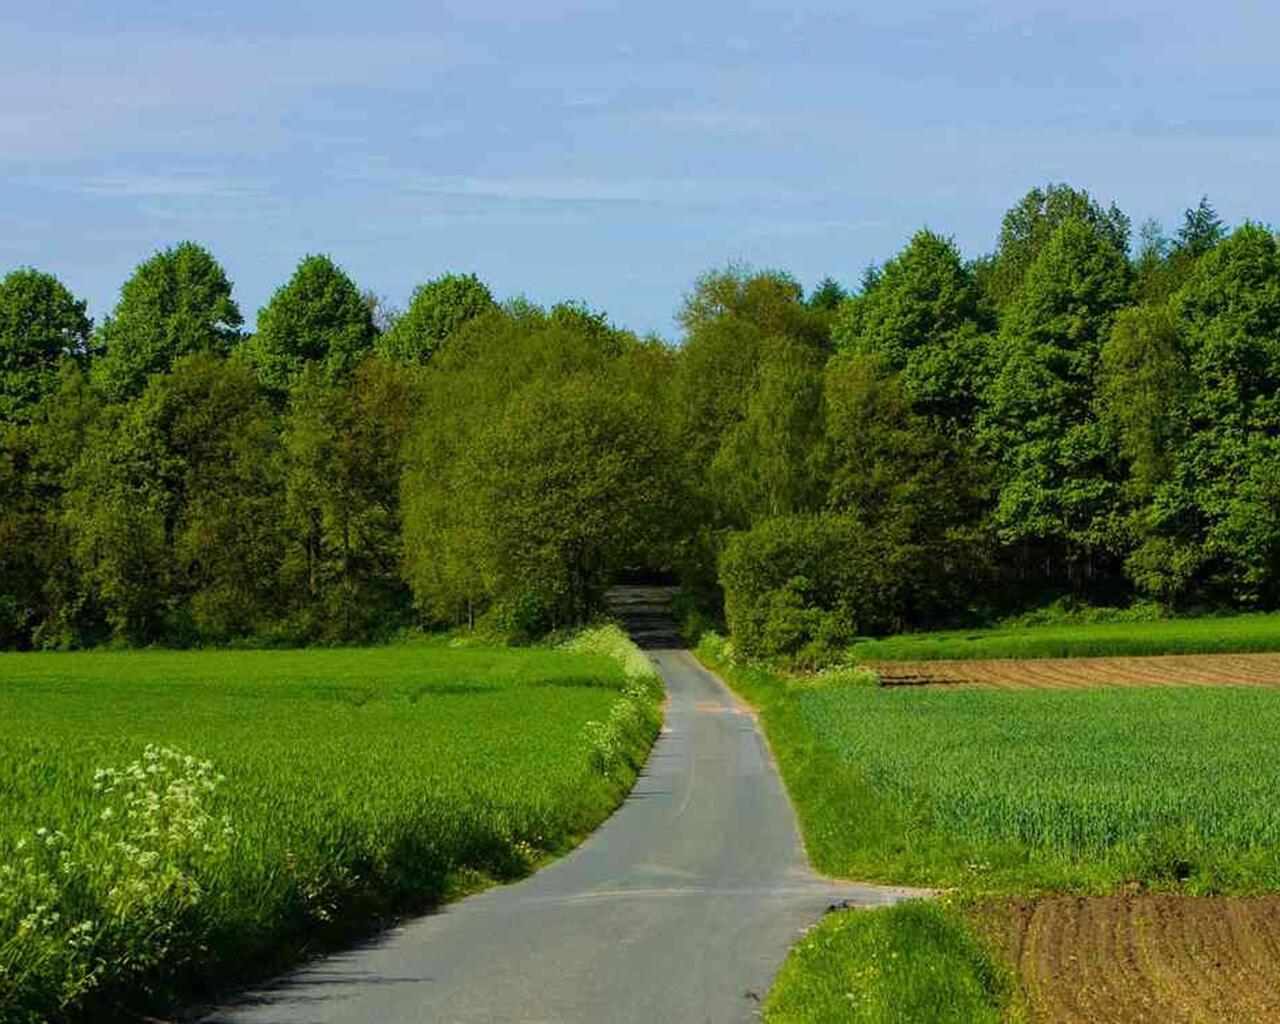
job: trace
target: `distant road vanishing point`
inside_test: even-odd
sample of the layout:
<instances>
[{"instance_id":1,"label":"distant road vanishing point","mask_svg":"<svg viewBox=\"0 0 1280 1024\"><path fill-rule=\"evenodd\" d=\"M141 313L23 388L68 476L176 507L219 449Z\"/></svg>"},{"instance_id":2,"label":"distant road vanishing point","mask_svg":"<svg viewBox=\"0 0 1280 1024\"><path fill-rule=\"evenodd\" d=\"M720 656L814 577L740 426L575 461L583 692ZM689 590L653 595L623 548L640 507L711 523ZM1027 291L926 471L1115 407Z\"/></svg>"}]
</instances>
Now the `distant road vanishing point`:
<instances>
[{"instance_id":1,"label":"distant road vanishing point","mask_svg":"<svg viewBox=\"0 0 1280 1024\"><path fill-rule=\"evenodd\" d=\"M669 691L665 727L635 788L622 807L577 849L520 883L490 889L393 929L356 949L317 960L204 1016L205 1024L395 1024L509 1022L645 1022L739 1022L757 1019L760 1002L791 943L832 904L881 905L912 895L914 891L825 880L810 872L789 801L752 713L677 642L666 616L662 589L621 587L611 595L622 620L655 661Z\"/></svg>"}]
</instances>

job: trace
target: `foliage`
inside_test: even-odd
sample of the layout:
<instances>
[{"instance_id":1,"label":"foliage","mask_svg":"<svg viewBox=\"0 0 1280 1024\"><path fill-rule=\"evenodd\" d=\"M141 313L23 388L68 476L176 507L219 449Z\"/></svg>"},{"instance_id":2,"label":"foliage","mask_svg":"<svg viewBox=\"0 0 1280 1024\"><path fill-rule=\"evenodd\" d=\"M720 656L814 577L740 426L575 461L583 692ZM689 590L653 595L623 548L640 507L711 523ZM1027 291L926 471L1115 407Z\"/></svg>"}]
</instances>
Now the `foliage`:
<instances>
[{"instance_id":1,"label":"foliage","mask_svg":"<svg viewBox=\"0 0 1280 1024\"><path fill-rule=\"evenodd\" d=\"M254 629L269 613L275 601L279 556L278 449L271 416L249 369L199 353L182 360L166 375L152 377L144 393L132 402L111 407L88 429L82 450L69 472L63 512L73 564L117 639L144 644L163 638L191 641L201 636L221 637Z\"/></svg>"},{"instance_id":2,"label":"foliage","mask_svg":"<svg viewBox=\"0 0 1280 1024\"><path fill-rule=\"evenodd\" d=\"M142 393L151 375L167 372L180 358L199 353L226 354L238 340L243 318L231 295L232 286L223 269L207 251L193 242L185 242L157 253L139 266L123 287L115 311L104 321L96 343L102 354L92 363L93 384L112 400L126 400Z\"/></svg>"},{"instance_id":3,"label":"foliage","mask_svg":"<svg viewBox=\"0 0 1280 1024\"><path fill-rule=\"evenodd\" d=\"M968 930L962 917L943 905L911 900L891 907L832 912L795 944L771 988L764 1009L764 1019L771 1024L790 1024L840 1022L876 1024L928 1022L963 1024L997 1024L1008 1019L1002 1012L1011 995L1011 982L1002 966Z\"/></svg>"},{"instance_id":4,"label":"foliage","mask_svg":"<svg viewBox=\"0 0 1280 1024\"><path fill-rule=\"evenodd\" d=\"M415 290L408 309L378 341L378 350L392 361L423 363L464 324L494 308L495 303L489 288L473 274L461 275L448 274L424 284Z\"/></svg>"},{"instance_id":5,"label":"foliage","mask_svg":"<svg viewBox=\"0 0 1280 1024\"><path fill-rule=\"evenodd\" d=\"M23 268L0 283L0 645L70 648L98 643L349 642L416 626L463 625L522 642L595 614L602 588L620 573L653 570L679 578L690 621L723 622L725 549L749 550L775 520L832 556L821 572L773 574L745 588L750 649L775 649L818 657L821 636L997 620L1063 597L1107 606L1156 601L1164 608L1280 608L1280 256L1271 230L1249 222L1229 234L1206 198L1171 233L1148 221L1131 260L1128 218L1078 189L1058 183L1029 191L1005 215L996 251L965 261L951 238L924 228L849 293L828 277L808 297L792 275L731 265L700 276L678 310L682 344L638 339L579 302L541 308L520 297L499 305L475 275L446 274L417 288L403 315L323 256L308 256L260 312L257 334L245 339L227 276L205 249L188 242L153 255L124 285L116 310L87 342L85 308L50 276Z\"/></svg>"},{"instance_id":6,"label":"foliage","mask_svg":"<svg viewBox=\"0 0 1280 1024\"><path fill-rule=\"evenodd\" d=\"M1170 454L1144 515L1144 535L1129 564L1132 575L1143 588L1166 601L1183 601L1195 591L1242 604L1271 605L1276 598L1274 567L1280 563L1280 525L1273 511L1280 493L1280 450L1275 446L1280 420L1280 249L1272 233L1256 225L1246 224L1205 254L1170 305L1178 346L1165 357L1167 377L1179 371L1177 391L1166 385L1169 422L1163 427Z\"/></svg>"},{"instance_id":7,"label":"foliage","mask_svg":"<svg viewBox=\"0 0 1280 1024\"><path fill-rule=\"evenodd\" d=\"M830 313L834 312L848 295L845 290L833 277L827 276L818 284L807 298L806 303L810 308Z\"/></svg>"},{"instance_id":8,"label":"foliage","mask_svg":"<svg viewBox=\"0 0 1280 1024\"><path fill-rule=\"evenodd\" d=\"M746 396L742 417L727 428L706 474L728 521L747 524L768 517L799 513L819 506L823 486L815 460L821 440L823 388L822 364L819 352L800 342L784 337L767 339L761 344L753 387Z\"/></svg>"},{"instance_id":9,"label":"foliage","mask_svg":"<svg viewBox=\"0 0 1280 1024\"><path fill-rule=\"evenodd\" d=\"M1094 555L1117 549L1114 520L1119 476L1113 445L1095 409L1102 349L1116 312L1127 299L1129 283L1127 263L1108 235L1082 220L1067 219L1054 231L1028 269L1005 314L994 353L998 366L981 423L989 446L999 453L1000 495L993 515L1005 543L1034 543L1059 550L1067 568L1091 571Z\"/></svg>"},{"instance_id":10,"label":"foliage","mask_svg":"<svg viewBox=\"0 0 1280 1024\"><path fill-rule=\"evenodd\" d=\"M666 537L662 526L673 499L669 435L655 409L655 377L667 374L665 355L573 307L560 307L548 313L528 308L494 313L471 322L440 355L424 383L424 404L433 414L419 418L412 436L403 484L406 569L421 609L436 621L473 623L488 610L488 626L499 634L525 639L555 627L585 621L597 606L599 593L613 571L642 561L648 549Z\"/></svg>"},{"instance_id":11,"label":"foliage","mask_svg":"<svg viewBox=\"0 0 1280 1024\"><path fill-rule=\"evenodd\" d=\"M1113 204L1105 210L1086 192L1067 185L1051 183L1043 188L1033 188L1005 214L994 259L987 283L988 290L998 306L1008 302L1021 287L1024 276L1061 225L1071 219L1086 225L1122 258L1128 253L1131 224L1129 218Z\"/></svg>"},{"instance_id":12,"label":"foliage","mask_svg":"<svg viewBox=\"0 0 1280 1024\"><path fill-rule=\"evenodd\" d=\"M373 926L381 915L430 904L481 880L520 877L548 853L562 852L609 813L626 791L658 730L653 700L627 674L638 653L612 636L580 643L624 658L546 650L454 650L443 647L291 652L145 652L0 656L0 802L0 1020L81 1020L87 1014L133 1018L213 985L272 971L304 951ZM592 721L614 724L607 775L591 741Z\"/></svg>"},{"instance_id":13,"label":"foliage","mask_svg":"<svg viewBox=\"0 0 1280 1024\"><path fill-rule=\"evenodd\" d=\"M0 281L0 426L28 417L33 406L57 387L59 363L65 358L79 359L85 356L91 325L84 300L78 300L52 275L29 268L13 270Z\"/></svg>"},{"instance_id":14,"label":"foliage","mask_svg":"<svg viewBox=\"0 0 1280 1024\"><path fill-rule=\"evenodd\" d=\"M900 604L900 583L886 557L888 553L847 517L825 514L769 518L749 531L733 534L727 541L719 569L725 590L726 619L737 646L746 655L799 654L808 648L815 654L847 644L857 633L887 629Z\"/></svg>"},{"instance_id":15,"label":"foliage","mask_svg":"<svg viewBox=\"0 0 1280 1024\"><path fill-rule=\"evenodd\" d=\"M907 248L881 268L874 288L842 304L832 333L837 349L859 355L877 357L888 370L900 373L904 389L920 412L951 428L970 426L978 400L984 366L982 333L986 319L977 285L952 241L925 229L916 234Z\"/></svg>"},{"instance_id":16,"label":"foliage","mask_svg":"<svg viewBox=\"0 0 1280 1024\"><path fill-rule=\"evenodd\" d=\"M348 375L374 343L375 331L371 310L353 281L328 256L312 255L302 259L289 282L276 291L268 304L259 311L257 333L247 342L243 352L254 365L264 387L278 394L286 393L307 365L316 364L329 376L338 380Z\"/></svg>"},{"instance_id":17,"label":"foliage","mask_svg":"<svg viewBox=\"0 0 1280 1024\"><path fill-rule=\"evenodd\" d=\"M290 634L304 639L353 640L386 633L405 622L410 596L400 571L401 552L399 492L404 441L412 426L416 385L413 374L371 355L360 363L345 386L334 381L315 364L304 369L295 383L281 430L284 465L284 529L287 535L280 572L286 591L295 597Z\"/></svg>"},{"instance_id":18,"label":"foliage","mask_svg":"<svg viewBox=\"0 0 1280 1024\"><path fill-rule=\"evenodd\" d=\"M789 276L775 272L754 273L738 266L705 274L685 300L679 318L686 332L673 385L678 426L691 480L702 476L698 467L709 466L736 426L746 417L751 394L757 389L764 353L771 348L794 366L797 352L825 353L830 343L824 315L802 303L800 286ZM706 496L715 503L715 491Z\"/></svg>"}]
</instances>

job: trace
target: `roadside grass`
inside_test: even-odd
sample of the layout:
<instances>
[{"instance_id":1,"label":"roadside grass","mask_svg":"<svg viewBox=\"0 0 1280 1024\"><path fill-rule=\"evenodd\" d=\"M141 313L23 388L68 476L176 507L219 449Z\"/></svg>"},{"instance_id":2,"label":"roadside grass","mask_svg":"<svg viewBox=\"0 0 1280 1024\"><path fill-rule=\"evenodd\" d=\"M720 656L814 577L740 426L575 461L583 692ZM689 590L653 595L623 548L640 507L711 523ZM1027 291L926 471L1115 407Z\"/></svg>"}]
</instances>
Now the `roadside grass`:
<instances>
[{"instance_id":1,"label":"roadside grass","mask_svg":"<svg viewBox=\"0 0 1280 1024\"><path fill-rule=\"evenodd\" d=\"M549 855L562 852L607 816L630 787L661 724L655 682L644 673L645 659L612 626L576 642L577 649L461 650L432 646L286 651L132 652L0 655L0 995L0 1021L95 1020L154 1010L233 981L248 980L393 917L490 883L520 877Z\"/></svg>"},{"instance_id":2,"label":"roadside grass","mask_svg":"<svg viewBox=\"0 0 1280 1024\"><path fill-rule=\"evenodd\" d=\"M921 1024L995 1024L1008 1020L1014 987L1010 975L983 944L971 935L961 917L936 902L907 901L888 908L832 912L793 947L766 999L763 1018L771 1024Z\"/></svg>"},{"instance_id":3,"label":"roadside grass","mask_svg":"<svg viewBox=\"0 0 1280 1024\"><path fill-rule=\"evenodd\" d=\"M855 642L847 651L848 659L857 662L1007 658L1029 658L1234 653L1280 651L1280 613L1126 622L1121 621L998 627L986 629L907 634Z\"/></svg>"},{"instance_id":4,"label":"roadside grass","mask_svg":"<svg viewBox=\"0 0 1280 1024\"><path fill-rule=\"evenodd\" d=\"M1271 770L1280 728L1280 692L1252 688L1136 687L1024 692L934 687L882 688L855 681L792 680L728 659L723 642L707 636L698 652L762 712L762 721L800 819L809 855L818 870L837 876L985 891L1019 892L1044 888L1103 893L1128 882L1195 893L1246 893L1280 888L1280 775Z\"/></svg>"}]
</instances>

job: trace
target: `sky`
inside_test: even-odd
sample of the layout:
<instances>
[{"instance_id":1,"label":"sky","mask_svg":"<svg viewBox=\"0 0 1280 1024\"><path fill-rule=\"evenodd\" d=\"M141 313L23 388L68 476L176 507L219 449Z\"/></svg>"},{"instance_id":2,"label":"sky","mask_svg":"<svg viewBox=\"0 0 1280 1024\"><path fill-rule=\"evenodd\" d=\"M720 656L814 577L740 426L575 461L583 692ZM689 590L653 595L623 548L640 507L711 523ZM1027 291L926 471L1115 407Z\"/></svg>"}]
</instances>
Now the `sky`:
<instances>
[{"instance_id":1,"label":"sky","mask_svg":"<svg viewBox=\"0 0 1280 1024\"><path fill-rule=\"evenodd\" d=\"M867 3L820 0L603 4L577 0L434 2L227 0L188 5L148 0L0 5L0 271L30 265L57 274L101 320L134 267L156 250L188 238L208 247L227 270L248 323L305 253L329 253L359 284L403 308L416 285L446 272L476 272L499 297L583 301L634 331L678 338L674 314L699 273L731 262L790 271L808 289L826 275L853 285L868 264L884 262L924 226L951 236L968 257L992 250L1003 212L1033 185L1064 180L1126 210L1136 226L1153 217L1172 230L1204 193L1227 222L1280 220L1280 4L1177 0Z\"/></svg>"}]
</instances>

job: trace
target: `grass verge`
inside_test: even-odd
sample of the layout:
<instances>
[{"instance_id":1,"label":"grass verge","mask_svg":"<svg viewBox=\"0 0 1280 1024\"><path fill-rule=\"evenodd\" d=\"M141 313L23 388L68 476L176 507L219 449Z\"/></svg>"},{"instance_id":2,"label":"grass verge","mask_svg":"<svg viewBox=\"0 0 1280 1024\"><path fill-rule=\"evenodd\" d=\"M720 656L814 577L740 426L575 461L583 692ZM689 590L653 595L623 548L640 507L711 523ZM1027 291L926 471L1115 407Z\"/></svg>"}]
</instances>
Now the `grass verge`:
<instances>
[{"instance_id":1,"label":"grass verge","mask_svg":"<svg viewBox=\"0 0 1280 1024\"><path fill-rule=\"evenodd\" d=\"M105 1020L162 1008L231 981L250 980L392 917L489 883L522 876L551 854L561 853L607 816L629 789L660 726L659 685L616 627L577 638L568 650L456 650L440 647L228 652L148 652L0 655L0 977L0 1022Z\"/></svg>"},{"instance_id":2,"label":"grass verge","mask_svg":"<svg viewBox=\"0 0 1280 1024\"><path fill-rule=\"evenodd\" d=\"M769 1024L921 1024L997 1024L1007 1020L1013 994L1012 978L981 942L972 936L962 918L941 904L910 901L887 908L833 912L794 945L767 998L763 1013Z\"/></svg>"},{"instance_id":3,"label":"grass verge","mask_svg":"<svg viewBox=\"0 0 1280 1024\"><path fill-rule=\"evenodd\" d=\"M848 651L848 657L855 662L1012 658L1030 658L1270 652L1280 650L1280 614L1246 614L1234 616L1130 622L1099 622L1027 626L900 635L855 643Z\"/></svg>"}]
</instances>

